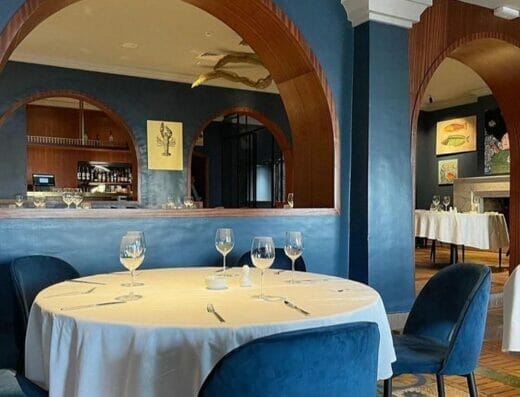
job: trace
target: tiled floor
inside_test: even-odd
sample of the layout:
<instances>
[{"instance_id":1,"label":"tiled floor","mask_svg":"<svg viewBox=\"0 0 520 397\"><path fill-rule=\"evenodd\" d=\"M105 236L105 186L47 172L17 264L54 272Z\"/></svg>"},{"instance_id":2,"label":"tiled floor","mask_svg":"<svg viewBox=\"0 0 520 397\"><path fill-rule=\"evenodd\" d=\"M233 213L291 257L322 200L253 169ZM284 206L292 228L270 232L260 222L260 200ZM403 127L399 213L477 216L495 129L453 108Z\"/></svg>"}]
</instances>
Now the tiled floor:
<instances>
[{"instance_id":1,"label":"tiled floor","mask_svg":"<svg viewBox=\"0 0 520 397\"><path fill-rule=\"evenodd\" d=\"M502 353L500 340L502 315L500 307L489 311L487 329L487 339L484 344L476 374L477 385L480 397L489 397L493 396L502 397L520 397L520 354ZM435 377L428 375L415 376L407 375L398 377L394 381L394 396L405 397L424 397L437 396ZM474 250L466 249L466 262L483 263L492 266L493 274L492 293L499 295L508 276L507 271L498 272L498 254ZM439 268L432 267L429 263L430 248L417 248L416 253L416 289L418 293L426 282ZM450 376L445 378L446 390L446 397L469 396L466 379L461 377ZM449 261L449 246L442 246L437 248L437 261L440 263ZM508 267L507 256L503 260L503 268ZM382 389L380 385L380 396Z\"/></svg>"}]
</instances>

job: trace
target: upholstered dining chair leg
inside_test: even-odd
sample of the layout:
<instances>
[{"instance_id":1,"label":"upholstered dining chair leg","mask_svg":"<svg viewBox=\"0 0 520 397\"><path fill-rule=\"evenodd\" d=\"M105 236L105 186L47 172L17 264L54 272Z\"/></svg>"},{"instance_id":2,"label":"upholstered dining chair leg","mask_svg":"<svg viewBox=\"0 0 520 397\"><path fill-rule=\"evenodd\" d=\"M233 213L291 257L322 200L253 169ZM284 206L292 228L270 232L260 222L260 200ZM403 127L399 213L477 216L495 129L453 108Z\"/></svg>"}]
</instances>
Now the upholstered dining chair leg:
<instances>
[{"instance_id":1,"label":"upholstered dining chair leg","mask_svg":"<svg viewBox=\"0 0 520 397\"><path fill-rule=\"evenodd\" d=\"M384 397L392 397L392 378L390 378L384 380L384 388L383 393Z\"/></svg>"},{"instance_id":2,"label":"upholstered dining chair leg","mask_svg":"<svg viewBox=\"0 0 520 397\"><path fill-rule=\"evenodd\" d=\"M476 384L475 377L474 373L473 372L467 375L466 375L470 397L478 397L478 393Z\"/></svg>"},{"instance_id":3,"label":"upholstered dining chair leg","mask_svg":"<svg viewBox=\"0 0 520 397\"><path fill-rule=\"evenodd\" d=\"M437 384L438 397L445 397L445 393L444 380L442 375L438 374L436 374Z\"/></svg>"}]
</instances>

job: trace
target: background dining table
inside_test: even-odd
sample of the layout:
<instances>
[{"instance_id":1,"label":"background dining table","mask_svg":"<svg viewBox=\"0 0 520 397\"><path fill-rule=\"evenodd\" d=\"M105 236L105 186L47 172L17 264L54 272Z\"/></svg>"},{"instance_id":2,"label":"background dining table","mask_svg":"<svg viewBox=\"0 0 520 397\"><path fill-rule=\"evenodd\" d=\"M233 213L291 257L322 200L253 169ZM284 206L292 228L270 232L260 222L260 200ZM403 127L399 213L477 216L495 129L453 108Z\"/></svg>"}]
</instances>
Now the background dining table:
<instances>
[{"instance_id":1,"label":"background dining table","mask_svg":"<svg viewBox=\"0 0 520 397\"><path fill-rule=\"evenodd\" d=\"M37 297L31 309L26 340L26 377L50 391L50 396L162 396L166 395L196 396L204 380L216 363L231 350L254 339L280 332L359 321L370 321L378 324L380 335L378 379L385 379L392 375L391 363L396 360L390 328L382 300L378 293L366 285L340 278L310 273L296 272L297 283L290 284L291 273L287 271L268 270L265 275L263 291L272 298L267 301L254 298L259 292L259 271L252 268L253 287L239 287L241 269L229 269L228 288L224 290L208 290L205 285L205 277L216 274L216 268L195 268L140 270L137 280L145 285L135 288L141 299L125 303L96 306L100 303L113 302L116 297L128 293L128 288L120 285L130 280L127 272L89 276L81 280L100 284L64 282L45 289ZM206 310L209 303L226 322L221 322L216 315ZM297 308L310 312L307 316Z\"/></svg>"}]
</instances>

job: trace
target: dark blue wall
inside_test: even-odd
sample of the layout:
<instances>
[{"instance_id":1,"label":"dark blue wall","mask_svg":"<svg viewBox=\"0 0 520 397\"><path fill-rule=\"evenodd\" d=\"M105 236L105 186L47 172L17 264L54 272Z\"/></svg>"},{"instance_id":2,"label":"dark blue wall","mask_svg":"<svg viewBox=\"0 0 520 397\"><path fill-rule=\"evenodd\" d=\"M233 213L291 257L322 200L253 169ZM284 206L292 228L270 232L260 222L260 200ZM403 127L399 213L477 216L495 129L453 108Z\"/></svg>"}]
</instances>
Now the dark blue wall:
<instances>
[{"instance_id":1,"label":"dark blue wall","mask_svg":"<svg viewBox=\"0 0 520 397\"><path fill-rule=\"evenodd\" d=\"M167 195L173 193L181 197L185 196L188 156L191 142L210 116L235 106L242 106L254 109L265 115L279 125L290 140L290 130L283 105L278 95L241 90L226 89L207 86L191 89L189 84L185 84L99 73L13 62L9 62L0 77L0 114L16 101L24 99L36 93L51 90L70 90L83 93L100 101L116 112L131 129L139 147L141 188L141 201L144 206L156 207L166 202ZM147 170L146 120L167 120L183 122L184 157L184 171L167 171ZM0 167L9 165L0 159ZM25 134L25 129L20 129L19 134Z\"/></svg>"},{"instance_id":2,"label":"dark blue wall","mask_svg":"<svg viewBox=\"0 0 520 397\"><path fill-rule=\"evenodd\" d=\"M484 115L486 110L495 109L499 106L493 96L480 97L476 103L429 112L421 112L418 120L416 158L416 208L429 209L433 195L447 195L453 198L453 185L438 185L438 161L448 159L458 159L458 176L462 178L484 176L484 154L485 122ZM477 151L440 156L436 156L436 124L442 120L477 115Z\"/></svg>"},{"instance_id":3,"label":"dark blue wall","mask_svg":"<svg viewBox=\"0 0 520 397\"><path fill-rule=\"evenodd\" d=\"M350 260L350 277L369 283L380 292L389 311L407 311L414 299L414 253L412 223L411 152L409 117L408 54L408 30L373 22L369 22L355 28L354 107L352 150L353 154L352 170L351 213L353 230L350 236L351 249Z\"/></svg>"},{"instance_id":4,"label":"dark blue wall","mask_svg":"<svg viewBox=\"0 0 520 397\"><path fill-rule=\"evenodd\" d=\"M26 139L26 135L18 132L26 130L26 115L25 106L13 114L0 128L0 198L6 198L13 199L14 195L18 193L26 194L26 166L27 160Z\"/></svg>"}]
</instances>

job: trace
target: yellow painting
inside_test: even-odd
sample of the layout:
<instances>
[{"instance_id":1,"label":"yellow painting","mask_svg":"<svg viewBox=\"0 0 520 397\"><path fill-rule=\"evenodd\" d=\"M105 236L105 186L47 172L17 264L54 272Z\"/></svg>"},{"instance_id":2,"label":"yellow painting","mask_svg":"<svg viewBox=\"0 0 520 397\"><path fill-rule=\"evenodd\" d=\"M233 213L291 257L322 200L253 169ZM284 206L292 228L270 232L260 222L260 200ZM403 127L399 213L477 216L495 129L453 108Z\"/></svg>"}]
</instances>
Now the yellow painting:
<instances>
[{"instance_id":1,"label":"yellow painting","mask_svg":"<svg viewBox=\"0 0 520 397\"><path fill-rule=\"evenodd\" d=\"M183 170L183 126L181 122L147 120L147 127L148 164L148 169L163 170Z\"/></svg>"},{"instance_id":2,"label":"yellow painting","mask_svg":"<svg viewBox=\"0 0 520 397\"><path fill-rule=\"evenodd\" d=\"M471 117L460 118L437 122L436 147L436 155L440 155L474 151L476 151L476 116L469 116Z\"/></svg>"}]
</instances>

